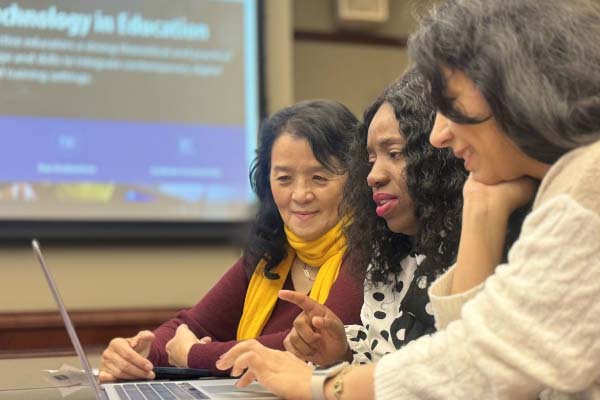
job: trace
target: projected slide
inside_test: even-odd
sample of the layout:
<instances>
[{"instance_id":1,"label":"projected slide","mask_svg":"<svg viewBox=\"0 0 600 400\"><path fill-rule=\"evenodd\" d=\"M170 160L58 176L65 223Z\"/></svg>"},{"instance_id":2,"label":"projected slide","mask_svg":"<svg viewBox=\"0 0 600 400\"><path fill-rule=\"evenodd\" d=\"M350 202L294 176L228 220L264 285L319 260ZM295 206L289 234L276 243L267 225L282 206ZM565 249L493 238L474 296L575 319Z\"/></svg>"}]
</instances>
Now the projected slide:
<instances>
[{"instance_id":1,"label":"projected slide","mask_svg":"<svg viewBox=\"0 0 600 400\"><path fill-rule=\"evenodd\" d=\"M0 2L0 219L51 220L55 219L108 220L239 221L248 217L252 201L248 180L248 168L255 148L258 114L258 99L256 5L251 0L87 0L22 1Z\"/></svg>"}]
</instances>

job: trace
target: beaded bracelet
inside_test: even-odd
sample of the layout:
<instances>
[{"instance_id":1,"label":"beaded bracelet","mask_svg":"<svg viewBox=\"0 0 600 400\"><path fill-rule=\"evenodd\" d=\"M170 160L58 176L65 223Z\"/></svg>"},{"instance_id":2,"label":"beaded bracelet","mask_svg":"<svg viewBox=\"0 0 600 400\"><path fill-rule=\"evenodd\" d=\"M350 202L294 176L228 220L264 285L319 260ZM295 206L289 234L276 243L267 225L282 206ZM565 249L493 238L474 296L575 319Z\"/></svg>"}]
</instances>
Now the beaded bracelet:
<instances>
[{"instance_id":1,"label":"beaded bracelet","mask_svg":"<svg viewBox=\"0 0 600 400\"><path fill-rule=\"evenodd\" d=\"M346 374L355 366L353 365L349 365L336 376L334 381L333 384L333 393L336 400L341 400L341 397L343 393L344 387L343 379Z\"/></svg>"}]
</instances>

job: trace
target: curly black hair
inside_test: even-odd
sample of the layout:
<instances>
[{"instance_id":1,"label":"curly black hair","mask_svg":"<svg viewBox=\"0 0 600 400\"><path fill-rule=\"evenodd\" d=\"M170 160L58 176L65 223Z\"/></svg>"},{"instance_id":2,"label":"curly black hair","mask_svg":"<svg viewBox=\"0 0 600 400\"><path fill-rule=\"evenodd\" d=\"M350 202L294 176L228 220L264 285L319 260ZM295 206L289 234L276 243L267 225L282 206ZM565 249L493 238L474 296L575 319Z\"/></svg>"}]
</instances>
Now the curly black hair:
<instances>
[{"instance_id":1,"label":"curly black hair","mask_svg":"<svg viewBox=\"0 0 600 400\"><path fill-rule=\"evenodd\" d=\"M426 259L419 267L421 274L434 277L454 262L456 256L460 234L462 202L462 188L467 176L460 160L456 159L448 149L437 149L430 145L429 136L435 117L435 110L427 100L423 78L412 69L389 86L382 93L365 111L363 125L352 145L353 157L345 190L345 206L349 210L354 210L352 222L347 229L350 250L353 256L354 265L359 269L371 262L371 267L366 279L374 284L389 284L389 273L395 273L396 279L402 268L400 263L408 254L415 253L425 255ZM366 148L368 128L375 114L384 103L388 103L393 107L400 130L407 141L402 153L406 161L405 174L408 190L413 202L415 216L418 222L417 232L413 237L390 231L385 220L375 214L376 205L372 199L372 191L365 182L371 169Z\"/></svg>"},{"instance_id":2,"label":"curly black hair","mask_svg":"<svg viewBox=\"0 0 600 400\"><path fill-rule=\"evenodd\" d=\"M270 183L271 155L273 144L280 135L287 133L307 140L316 159L329 170L337 174L345 174L350 161L350 147L360 123L350 110L340 103L326 100L304 101L278 111L262 124L259 134L256 155L250 170L250 183L259 201L258 211L250 229L250 234L243 251L243 262L249 276L253 273L258 262L264 257L267 262L264 273L268 279L278 279L279 275L270 271L287 256L287 241L282 220L272 195Z\"/></svg>"}]
</instances>

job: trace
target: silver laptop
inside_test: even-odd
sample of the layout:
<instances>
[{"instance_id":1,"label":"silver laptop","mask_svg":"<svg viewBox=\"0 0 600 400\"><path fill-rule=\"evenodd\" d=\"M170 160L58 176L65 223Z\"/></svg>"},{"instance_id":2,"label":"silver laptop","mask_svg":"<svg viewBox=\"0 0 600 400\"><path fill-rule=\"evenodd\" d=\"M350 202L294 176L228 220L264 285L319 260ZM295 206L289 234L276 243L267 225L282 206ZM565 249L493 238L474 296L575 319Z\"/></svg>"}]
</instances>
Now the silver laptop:
<instances>
[{"instance_id":1,"label":"silver laptop","mask_svg":"<svg viewBox=\"0 0 600 400\"><path fill-rule=\"evenodd\" d=\"M56 285L44 259L38 242L34 239L32 243L32 248L41 267L61 315L62 319L71 341L76 351L96 400L160 400L231 399L278 399L259 384L253 384L243 389L239 389L234 386L234 380L228 379L203 379L184 381L149 381L108 384L101 385L97 382L60 295Z\"/></svg>"}]
</instances>

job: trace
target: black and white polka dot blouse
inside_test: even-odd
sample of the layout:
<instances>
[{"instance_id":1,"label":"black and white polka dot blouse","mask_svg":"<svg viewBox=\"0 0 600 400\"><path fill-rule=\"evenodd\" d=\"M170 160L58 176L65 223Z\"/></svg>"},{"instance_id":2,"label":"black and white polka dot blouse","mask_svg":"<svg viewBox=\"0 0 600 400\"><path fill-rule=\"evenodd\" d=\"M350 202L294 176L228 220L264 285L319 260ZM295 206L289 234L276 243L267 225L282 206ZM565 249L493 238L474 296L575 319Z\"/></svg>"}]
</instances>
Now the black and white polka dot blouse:
<instances>
[{"instance_id":1,"label":"black and white polka dot blouse","mask_svg":"<svg viewBox=\"0 0 600 400\"><path fill-rule=\"evenodd\" d=\"M362 325L346 325L346 335L354 357L354 363L362 363L375 362L386 354L394 351L420 336L434 332L434 320L428 295L428 289L431 283L427 276L420 274L417 267L424 260L424 256L407 256L401 263L402 271L397 277L398 284L384 285L365 284L364 302L361 312ZM390 281L395 282L393 275Z\"/></svg>"}]
</instances>

